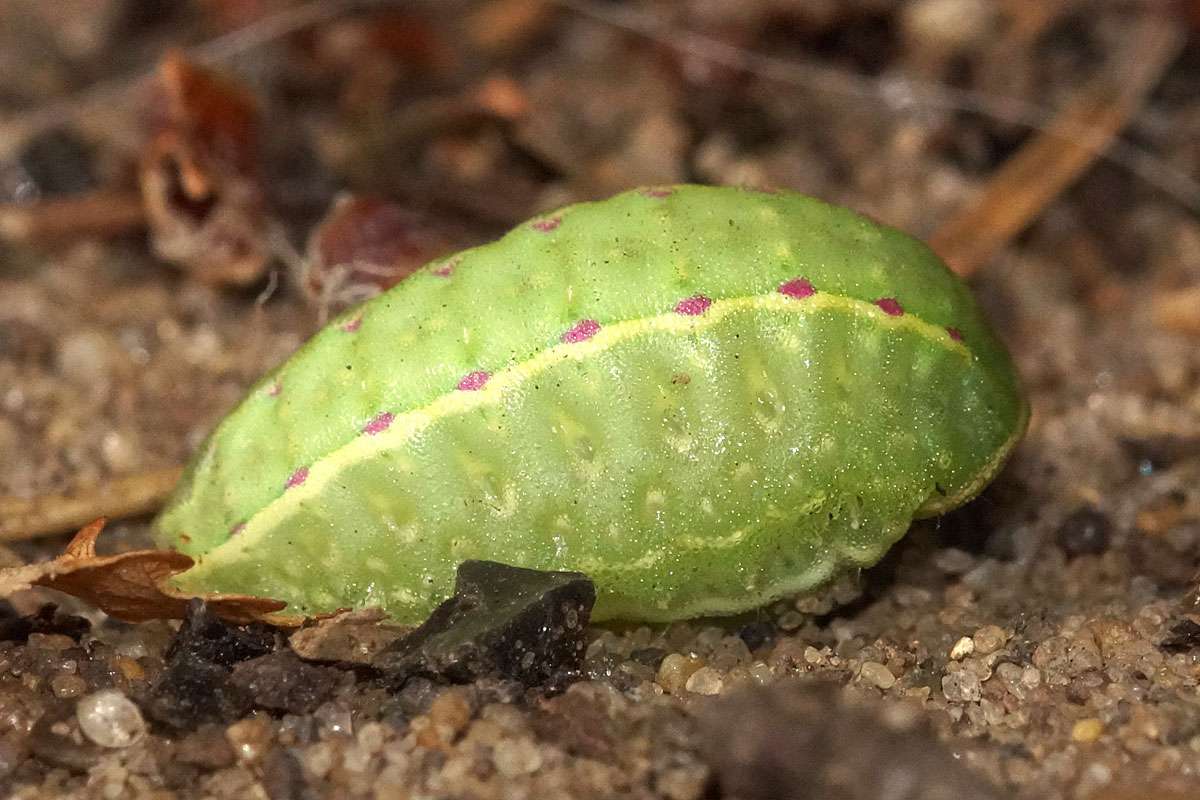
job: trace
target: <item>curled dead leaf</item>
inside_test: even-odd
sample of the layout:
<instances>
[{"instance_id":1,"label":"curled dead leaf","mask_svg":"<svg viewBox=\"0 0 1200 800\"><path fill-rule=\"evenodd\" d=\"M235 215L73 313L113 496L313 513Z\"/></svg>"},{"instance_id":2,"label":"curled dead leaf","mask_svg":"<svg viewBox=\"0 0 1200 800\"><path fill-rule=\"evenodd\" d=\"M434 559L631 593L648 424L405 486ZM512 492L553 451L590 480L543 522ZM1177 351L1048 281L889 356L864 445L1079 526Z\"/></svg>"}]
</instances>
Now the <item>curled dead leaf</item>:
<instances>
[{"instance_id":1,"label":"curled dead leaf","mask_svg":"<svg viewBox=\"0 0 1200 800\"><path fill-rule=\"evenodd\" d=\"M267 598L243 595L203 594L195 595L177 592L166 583L170 577L189 568L193 562L190 557L172 550L142 550L103 556L96 554L96 541L106 522L102 517L83 527L75 536L61 555L51 561L0 570L0 598L36 586L55 589L84 600L116 618L130 622L167 618L183 619L189 599L198 597L206 601L214 612L232 623L262 622L294 628L303 622L303 618L279 613L287 603Z\"/></svg>"},{"instance_id":2,"label":"curled dead leaf","mask_svg":"<svg viewBox=\"0 0 1200 800\"><path fill-rule=\"evenodd\" d=\"M264 195L258 166L258 119L255 99L245 88L190 62L178 53L169 53L161 64L156 87L159 115L153 122L154 132L142 155L139 177L154 247L160 256L185 268L203 282L218 284L246 285L262 277L270 256Z\"/></svg>"}]
</instances>

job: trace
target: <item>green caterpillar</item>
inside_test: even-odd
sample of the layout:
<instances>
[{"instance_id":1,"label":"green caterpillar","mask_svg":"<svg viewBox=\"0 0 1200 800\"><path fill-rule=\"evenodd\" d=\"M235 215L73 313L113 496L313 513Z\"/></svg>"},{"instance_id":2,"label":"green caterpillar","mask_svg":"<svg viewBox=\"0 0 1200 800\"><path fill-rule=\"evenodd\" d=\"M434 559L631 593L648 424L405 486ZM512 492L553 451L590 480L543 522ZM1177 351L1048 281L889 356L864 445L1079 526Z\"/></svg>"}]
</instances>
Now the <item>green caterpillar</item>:
<instances>
[{"instance_id":1,"label":"green caterpillar","mask_svg":"<svg viewBox=\"0 0 1200 800\"><path fill-rule=\"evenodd\" d=\"M654 621L736 612L815 586L846 565L872 565L918 517L936 515L967 502L995 475L1025 428L1028 415L1009 357L983 320L968 290L921 242L848 211L793 193L690 186L634 190L604 201L575 205L521 225L498 241L429 265L396 287L335 320L253 389L204 444L156 526L161 541L196 558L196 565L173 580L184 591L245 593L286 600L291 612L308 614L379 605L399 621L417 622L451 592L458 562L487 559L533 568L582 570L594 578L599 593L594 617Z\"/></svg>"}]
</instances>

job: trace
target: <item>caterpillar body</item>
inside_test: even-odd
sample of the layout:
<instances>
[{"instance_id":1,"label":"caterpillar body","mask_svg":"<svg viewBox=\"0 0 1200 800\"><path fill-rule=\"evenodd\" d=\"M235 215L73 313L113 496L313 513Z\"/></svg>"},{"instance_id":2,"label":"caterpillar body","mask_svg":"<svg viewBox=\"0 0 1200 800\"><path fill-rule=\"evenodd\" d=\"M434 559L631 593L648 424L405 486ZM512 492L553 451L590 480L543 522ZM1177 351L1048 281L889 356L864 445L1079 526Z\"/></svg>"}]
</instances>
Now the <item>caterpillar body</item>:
<instances>
[{"instance_id":1,"label":"caterpillar body","mask_svg":"<svg viewBox=\"0 0 1200 800\"><path fill-rule=\"evenodd\" d=\"M800 194L687 185L633 190L604 201L574 205L525 223L497 241L428 265L398 286L333 320L288 361L261 380L205 442L155 527L161 542L194 556L197 564L173 580L180 590L253 594L285 600L296 614L378 605L399 621L418 622L452 591L456 565L467 559L488 559L531 568L581 570L595 579L598 597L593 617L654 621L737 612L815 586L843 567L875 563L917 517L939 514L970 500L995 475L1025 428L1029 412L1007 353L988 327L967 288L917 239Z\"/></svg>"}]
</instances>

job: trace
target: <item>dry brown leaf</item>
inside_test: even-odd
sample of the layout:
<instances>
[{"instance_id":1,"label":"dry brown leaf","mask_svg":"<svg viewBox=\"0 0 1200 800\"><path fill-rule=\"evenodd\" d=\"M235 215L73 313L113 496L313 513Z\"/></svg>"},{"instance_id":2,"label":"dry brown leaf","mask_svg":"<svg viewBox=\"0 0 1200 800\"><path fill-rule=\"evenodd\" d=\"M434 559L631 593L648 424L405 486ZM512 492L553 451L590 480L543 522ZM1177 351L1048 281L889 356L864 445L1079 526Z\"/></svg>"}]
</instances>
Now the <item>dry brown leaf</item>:
<instances>
[{"instance_id":1,"label":"dry brown leaf","mask_svg":"<svg viewBox=\"0 0 1200 800\"><path fill-rule=\"evenodd\" d=\"M170 577L189 568L194 563L190 557L172 550L142 550L104 556L96 555L95 543L106 522L102 517L83 527L70 542L63 554L48 562L0 570L0 598L36 586L55 589L84 600L116 618L130 622L167 618L183 618L189 600L195 597L205 600L213 611L226 620L236 623L262 621L275 625L293 627L302 623L304 618L278 614L287 604L273 599L243 595L202 594L194 595L177 592L165 583Z\"/></svg>"},{"instance_id":2,"label":"dry brown leaf","mask_svg":"<svg viewBox=\"0 0 1200 800\"><path fill-rule=\"evenodd\" d=\"M188 61L179 53L170 53L160 66L157 89L162 114L155 122L155 133L142 154L139 176L154 247L160 256L187 269L201 281L216 284L247 285L262 277L270 256L265 208L258 163L258 120L255 99L245 88Z\"/></svg>"}]
</instances>

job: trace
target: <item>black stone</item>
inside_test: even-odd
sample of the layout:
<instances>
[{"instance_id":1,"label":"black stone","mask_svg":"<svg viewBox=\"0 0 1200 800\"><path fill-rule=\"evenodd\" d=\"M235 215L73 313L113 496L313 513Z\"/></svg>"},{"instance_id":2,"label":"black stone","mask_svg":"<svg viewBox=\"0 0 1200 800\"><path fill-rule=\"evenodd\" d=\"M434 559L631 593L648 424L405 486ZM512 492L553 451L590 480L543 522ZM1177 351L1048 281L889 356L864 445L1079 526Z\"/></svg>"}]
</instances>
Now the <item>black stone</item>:
<instances>
[{"instance_id":1,"label":"black stone","mask_svg":"<svg viewBox=\"0 0 1200 800\"><path fill-rule=\"evenodd\" d=\"M1107 551L1111 538L1111 522L1104 513L1090 506L1084 506L1067 517L1056 532L1056 540L1059 546L1069 558L1085 555L1097 555Z\"/></svg>"},{"instance_id":2,"label":"black stone","mask_svg":"<svg viewBox=\"0 0 1200 800\"><path fill-rule=\"evenodd\" d=\"M595 599L595 586L584 574L573 572L544 572L484 561L466 561L458 569L455 595L440 605L420 627L380 652L373 664L387 676L392 686L402 686L412 676L465 683L487 675L516 680L527 686L538 686L580 670L586 646L584 636Z\"/></svg>"},{"instance_id":3,"label":"black stone","mask_svg":"<svg viewBox=\"0 0 1200 800\"><path fill-rule=\"evenodd\" d=\"M741 800L874 800L883 796L895 800L919 800L925 798L971 798L975 800L996 800L1000 795L980 776L970 771L940 742L919 710L911 707L904 713L882 714L878 706L846 702L839 686L828 682L788 682L767 688L756 687L735 692L708 706L700 713L701 749L720 786L722 797L735 796Z\"/></svg>"}]
</instances>

